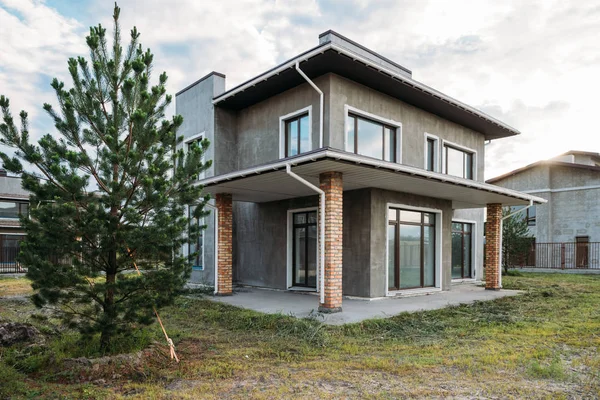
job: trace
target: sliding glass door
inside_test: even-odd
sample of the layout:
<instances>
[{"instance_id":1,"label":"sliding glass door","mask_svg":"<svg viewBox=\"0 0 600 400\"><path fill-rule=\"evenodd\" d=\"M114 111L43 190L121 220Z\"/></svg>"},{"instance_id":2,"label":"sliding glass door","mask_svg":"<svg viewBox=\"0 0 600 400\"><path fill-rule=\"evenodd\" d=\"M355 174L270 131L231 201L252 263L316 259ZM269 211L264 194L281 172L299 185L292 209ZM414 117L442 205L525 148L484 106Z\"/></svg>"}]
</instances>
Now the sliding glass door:
<instances>
[{"instance_id":1,"label":"sliding glass door","mask_svg":"<svg viewBox=\"0 0 600 400\"><path fill-rule=\"evenodd\" d=\"M390 208L388 214L388 290L395 290L435 286L435 214L431 213Z\"/></svg>"}]
</instances>

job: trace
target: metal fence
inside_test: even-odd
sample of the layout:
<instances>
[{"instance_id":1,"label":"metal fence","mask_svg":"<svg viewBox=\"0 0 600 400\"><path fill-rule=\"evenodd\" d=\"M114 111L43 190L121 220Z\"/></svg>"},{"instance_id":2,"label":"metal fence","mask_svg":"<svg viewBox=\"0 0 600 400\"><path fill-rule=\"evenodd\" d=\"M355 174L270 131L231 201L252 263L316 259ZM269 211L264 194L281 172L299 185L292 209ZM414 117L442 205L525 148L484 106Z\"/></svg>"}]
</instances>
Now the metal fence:
<instances>
[{"instance_id":1,"label":"metal fence","mask_svg":"<svg viewBox=\"0 0 600 400\"><path fill-rule=\"evenodd\" d=\"M563 242L561 243L535 243L531 245L528 251L516 260L513 264L514 266L532 268L555 269L600 269L600 242Z\"/></svg>"},{"instance_id":2,"label":"metal fence","mask_svg":"<svg viewBox=\"0 0 600 400\"><path fill-rule=\"evenodd\" d=\"M4 247L0 248L0 273L22 273L27 272L20 264L17 260L17 256L21 248L17 246L16 247L10 246L12 247Z\"/></svg>"}]
</instances>

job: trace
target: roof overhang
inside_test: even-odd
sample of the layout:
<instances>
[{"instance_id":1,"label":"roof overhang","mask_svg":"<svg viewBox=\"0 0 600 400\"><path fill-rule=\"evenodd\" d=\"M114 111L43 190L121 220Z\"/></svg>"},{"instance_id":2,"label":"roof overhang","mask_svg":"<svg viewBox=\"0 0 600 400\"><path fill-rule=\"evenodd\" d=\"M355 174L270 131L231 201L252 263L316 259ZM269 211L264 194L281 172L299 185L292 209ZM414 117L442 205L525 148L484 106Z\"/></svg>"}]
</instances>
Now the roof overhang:
<instances>
[{"instance_id":1,"label":"roof overhang","mask_svg":"<svg viewBox=\"0 0 600 400\"><path fill-rule=\"evenodd\" d=\"M484 134L486 141L521 134L518 130L480 111L417 81L408 76L402 75L347 49L330 42L326 42L214 98L213 104L232 110L240 110L306 82L294 68L298 61L303 72L312 79L330 72L345 77L446 119Z\"/></svg>"},{"instance_id":2,"label":"roof overhang","mask_svg":"<svg viewBox=\"0 0 600 400\"><path fill-rule=\"evenodd\" d=\"M294 172L318 187L320 173L330 171L342 172L344 191L368 188L377 188L452 201L453 209L479 208L491 203L499 203L505 205L525 205L533 203L545 203L546 199L480 182L455 177L404 165L383 161L330 148L324 148L307 153L251 168L204 179L197 183L204 186L204 192L213 195L220 193L231 193L234 201L251 202L259 203L315 195L314 191L289 176L286 171L286 165L292 166Z\"/></svg>"}]
</instances>

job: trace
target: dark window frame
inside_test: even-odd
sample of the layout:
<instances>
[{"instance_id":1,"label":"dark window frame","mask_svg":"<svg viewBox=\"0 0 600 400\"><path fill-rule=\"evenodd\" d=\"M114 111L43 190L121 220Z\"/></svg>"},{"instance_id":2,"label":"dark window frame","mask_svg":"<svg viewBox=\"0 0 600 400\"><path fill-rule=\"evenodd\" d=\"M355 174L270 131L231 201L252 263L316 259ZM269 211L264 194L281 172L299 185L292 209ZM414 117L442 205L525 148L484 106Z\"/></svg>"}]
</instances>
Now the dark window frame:
<instances>
[{"instance_id":1,"label":"dark window frame","mask_svg":"<svg viewBox=\"0 0 600 400\"><path fill-rule=\"evenodd\" d=\"M14 216L6 216L0 215L0 219L17 219L22 215L26 216L27 218L29 215L29 202L25 202L16 200L0 200L0 203L8 203L15 204L17 209L17 214Z\"/></svg>"},{"instance_id":2,"label":"dark window frame","mask_svg":"<svg viewBox=\"0 0 600 400\"><path fill-rule=\"evenodd\" d=\"M360 155L358 152L358 120L361 119L381 126L382 153L382 157L377 159L385 161L396 163L399 158L398 154L402 151L398 147L398 126L390 125L376 119L365 117L359 114L351 112L347 112L347 119L352 118L353 124L354 140L352 145L353 149L352 153ZM393 136L393 160L385 160L386 151L385 130L387 128L392 132Z\"/></svg>"},{"instance_id":3,"label":"dark window frame","mask_svg":"<svg viewBox=\"0 0 600 400\"><path fill-rule=\"evenodd\" d=\"M452 149L459 152L463 153L463 174L462 178L466 179L475 180L475 151L467 150L451 144L444 143L445 172L445 174L450 175L448 172L448 159L449 161L448 153L448 149ZM467 171L465 167L466 161L465 157L467 157L470 156L470 176L464 176Z\"/></svg>"},{"instance_id":4,"label":"dark window frame","mask_svg":"<svg viewBox=\"0 0 600 400\"><path fill-rule=\"evenodd\" d=\"M298 152L293 156L298 155L311 150L312 149L307 149L303 151L301 147L301 128L300 120L305 117L308 119L309 128L307 133L309 136L309 143L311 139L310 125L311 123L309 116L309 112L307 111L294 116L284 120L284 158L291 157L289 154L290 134L290 126L292 122L297 121L297 146Z\"/></svg>"},{"instance_id":5,"label":"dark window frame","mask_svg":"<svg viewBox=\"0 0 600 400\"><path fill-rule=\"evenodd\" d=\"M308 251L309 247L308 242L308 233L309 227L314 226L316 227L318 232L318 210L306 210L304 211L292 212L291 218L292 220L292 245L291 243L292 251L292 287L298 287L315 288L318 281L318 276L314 286L308 286ZM297 283L295 260L296 260L296 228L304 228L305 232L304 259L306 264L305 267L305 275L304 283ZM296 223L295 216L299 214L305 214L305 223ZM309 214L313 213L316 214L315 222L309 222ZM319 246L317 241L317 251Z\"/></svg>"},{"instance_id":6,"label":"dark window frame","mask_svg":"<svg viewBox=\"0 0 600 400\"><path fill-rule=\"evenodd\" d=\"M428 135L426 137L426 146L425 150L426 164L426 170L432 172L437 172L436 164L438 164L436 154L436 150L438 139ZM431 143L431 148L429 147Z\"/></svg>"},{"instance_id":7,"label":"dark window frame","mask_svg":"<svg viewBox=\"0 0 600 400\"><path fill-rule=\"evenodd\" d=\"M196 270L205 270L204 259L204 230L200 229L198 238L196 243L195 243L197 255L191 268L196 268ZM192 224L192 220L198 226L204 225L204 218L193 218L192 214L192 210L190 206L188 206L188 224ZM190 241L188 244L188 257L191 253L191 246L194 244Z\"/></svg>"},{"instance_id":8,"label":"dark window frame","mask_svg":"<svg viewBox=\"0 0 600 400\"><path fill-rule=\"evenodd\" d=\"M389 279L385 282L388 287L388 291L393 291L408 290L422 288L435 287L437 276L436 272L437 252L437 233L436 224L438 220L437 214L433 212L415 210L393 207L389 207L387 215L388 225L395 225L395 235L394 284L393 288L389 286ZM400 225L407 225L420 226L421 230L420 241L420 286L400 288ZM424 270L425 266L424 247L424 242L425 238L424 231L425 227L433 227L433 235L432 246L434 247L433 272L433 286L424 286L425 281ZM421 214L421 222L404 221L400 219L400 211L417 212ZM390 209L396 211L396 219L390 221L389 214ZM425 214L429 214L433 216L433 221L425 223ZM389 268L389 261L385 268Z\"/></svg>"},{"instance_id":9,"label":"dark window frame","mask_svg":"<svg viewBox=\"0 0 600 400\"><path fill-rule=\"evenodd\" d=\"M451 234L456 233L461 233L461 277L456 277L458 278L451 277L451 279L471 279L473 270L473 237L474 223L452 221L451 226ZM464 258L465 238L467 235L468 239L471 243L470 251L468 256L469 258L469 271L468 275L465 275L465 262ZM461 230L454 229L454 224L461 224ZM466 225L470 225L470 230L465 229Z\"/></svg>"}]
</instances>

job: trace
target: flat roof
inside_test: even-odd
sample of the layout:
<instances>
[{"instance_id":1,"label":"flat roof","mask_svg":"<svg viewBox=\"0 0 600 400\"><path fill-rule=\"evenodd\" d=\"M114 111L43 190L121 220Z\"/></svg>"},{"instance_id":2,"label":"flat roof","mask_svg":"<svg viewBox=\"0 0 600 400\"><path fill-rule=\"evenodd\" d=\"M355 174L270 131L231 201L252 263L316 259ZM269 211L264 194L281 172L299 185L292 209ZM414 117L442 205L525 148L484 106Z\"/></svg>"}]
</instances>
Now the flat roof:
<instances>
[{"instance_id":1,"label":"flat roof","mask_svg":"<svg viewBox=\"0 0 600 400\"><path fill-rule=\"evenodd\" d=\"M500 203L506 205L526 205L532 201L539 204L547 201L536 196L484 183L429 171L422 169L380 160L330 148L323 148L296 156L245 169L200 180L197 184L204 185L204 192L213 195L220 193L231 193L235 201L255 202L259 203L315 195L314 191L289 176L285 168L289 164L294 172L315 185L319 186L319 174L328 171L337 171L343 174L344 191L366 188L377 188L435 198L450 200L455 209L484 207L491 203Z\"/></svg>"},{"instance_id":2,"label":"flat roof","mask_svg":"<svg viewBox=\"0 0 600 400\"><path fill-rule=\"evenodd\" d=\"M384 66L346 48L331 42L325 42L227 91L213 99L213 104L232 110L240 110L297 86L306 82L295 69L296 63L311 80L327 73L334 73L352 80L463 126L484 134L486 141L521 134L518 130L494 118L479 110L442 93L407 76L388 69Z\"/></svg>"}]
</instances>

